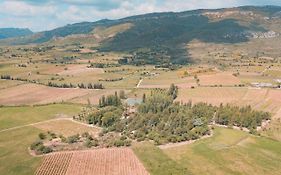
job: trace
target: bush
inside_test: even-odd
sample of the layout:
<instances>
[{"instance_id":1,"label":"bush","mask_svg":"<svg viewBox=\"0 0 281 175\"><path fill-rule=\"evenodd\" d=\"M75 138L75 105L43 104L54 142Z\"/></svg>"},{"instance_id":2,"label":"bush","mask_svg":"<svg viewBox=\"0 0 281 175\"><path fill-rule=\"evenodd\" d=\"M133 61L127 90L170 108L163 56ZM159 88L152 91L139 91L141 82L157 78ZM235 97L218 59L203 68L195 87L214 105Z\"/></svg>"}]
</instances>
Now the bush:
<instances>
[{"instance_id":1,"label":"bush","mask_svg":"<svg viewBox=\"0 0 281 175\"><path fill-rule=\"evenodd\" d=\"M92 146L96 147L99 146L98 140L97 139L93 139L92 142Z\"/></svg>"},{"instance_id":2,"label":"bush","mask_svg":"<svg viewBox=\"0 0 281 175\"><path fill-rule=\"evenodd\" d=\"M78 142L79 138L79 134L75 134L77 135L69 136L67 139L67 143L71 144L72 143Z\"/></svg>"},{"instance_id":3,"label":"bush","mask_svg":"<svg viewBox=\"0 0 281 175\"><path fill-rule=\"evenodd\" d=\"M67 142L67 140L63 135L59 135L59 139L60 138L62 142Z\"/></svg>"},{"instance_id":4,"label":"bush","mask_svg":"<svg viewBox=\"0 0 281 175\"><path fill-rule=\"evenodd\" d=\"M86 148L91 148L93 145L92 141L88 139L87 138L84 144L84 146L88 147Z\"/></svg>"},{"instance_id":5,"label":"bush","mask_svg":"<svg viewBox=\"0 0 281 175\"><path fill-rule=\"evenodd\" d=\"M37 150L35 149L41 145L43 145L43 142L41 141L36 141L32 143L30 147L31 150Z\"/></svg>"},{"instance_id":6,"label":"bush","mask_svg":"<svg viewBox=\"0 0 281 175\"><path fill-rule=\"evenodd\" d=\"M124 140L124 146L131 146L131 142L133 141L129 140Z\"/></svg>"},{"instance_id":7,"label":"bush","mask_svg":"<svg viewBox=\"0 0 281 175\"><path fill-rule=\"evenodd\" d=\"M52 148L44 146L44 147L42 151L43 154L45 154L49 153L53 151Z\"/></svg>"},{"instance_id":8,"label":"bush","mask_svg":"<svg viewBox=\"0 0 281 175\"><path fill-rule=\"evenodd\" d=\"M114 142L114 146L119 147L126 145L125 144L123 140L117 139L119 140L115 140Z\"/></svg>"},{"instance_id":9,"label":"bush","mask_svg":"<svg viewBox=\"0 0 281 175\"><path fill-rule=\"evenodd\" d=\"M42 140L46 139L46 135L43 133L39 133L38 137Z\"/></svg>"},{"instance_id":10,"label":"bush","mask_svg":"<svg viewBox=\"0 0 281 175\"><path fill-rule=\"evenodd\" d=\"M56 134L52 132L48 131L48 133L51 137L52 139L57 138Z\"/></svg>"}]
</instances>

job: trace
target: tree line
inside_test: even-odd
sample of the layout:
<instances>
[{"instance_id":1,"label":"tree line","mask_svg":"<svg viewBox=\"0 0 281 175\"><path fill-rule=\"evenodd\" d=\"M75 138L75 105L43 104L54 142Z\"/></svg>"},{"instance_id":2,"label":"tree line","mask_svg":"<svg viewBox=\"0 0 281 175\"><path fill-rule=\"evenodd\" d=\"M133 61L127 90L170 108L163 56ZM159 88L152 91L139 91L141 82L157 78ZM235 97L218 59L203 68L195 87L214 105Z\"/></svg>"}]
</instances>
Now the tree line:
<instances>
[{"instance_id":1,"label":"tree line","mask_svg":"<svg viewBox=\"0 0 281 175\"><path fill-rule=\"evenodd\" d=\"M102 83L90 83L86 84L82 83L78 83L77 85L70 83L69 84L67 83L60 84L53 82L49 82L46 84L38 82L35 80L31 80L23 78L18 78L20 77L14 78L9 75L1 75L0 77L1 79L10 80L24 81L26 82L33 83L37 84L44 85L51 87L62 88L72 88L89 89L104 89L104 87Z\"/></svg>"}]
</instances>

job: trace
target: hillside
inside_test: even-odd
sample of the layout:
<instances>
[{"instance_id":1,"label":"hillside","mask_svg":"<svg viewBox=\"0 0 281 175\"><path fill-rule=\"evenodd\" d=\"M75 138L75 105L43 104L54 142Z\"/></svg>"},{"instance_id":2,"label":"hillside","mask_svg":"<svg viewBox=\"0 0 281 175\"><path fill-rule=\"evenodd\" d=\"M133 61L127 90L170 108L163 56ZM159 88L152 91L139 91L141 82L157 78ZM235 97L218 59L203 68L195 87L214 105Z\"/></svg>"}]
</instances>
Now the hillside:
<instances>
[{"instance_id":1,"label":"hillside","mask_svg":"<svg viewBox=\"0 0 281 175\"><path fill-rule=\"evenodd\" d=\"M33 34L33 32L32 31L28 29L12 28L0 28L0 39L5 39L9 38L18 37L25 36Z\"/></svg>"},{"instance_id":2,"label":"hillside","mask_svg":"<svg viewBox=\"0 0 281 175\"><path fill-rule=\"evenodd\" d=\"M206 43L227 43L231 44L247 42L253 39L268 38L279 38L281 22L281 7L273 6L256 7L252 6L245 6L236 8L209 10L198 10L174 13L173 12L165 13L156 13L134 16L116 20L103 20L95 22L85 22L69 25L52 30L34 34L30 36L0 41L0 44L19 44L42 43L50 41L54 44L58 41L71 37L72 44L84 44L91 41L95 43L95 49L102 51L114 51L130 53L134 55L133 64L163 64L167 63L184 64L191 62L190 54L185 45L194 40L199 40Z\"/></svg>"}]
</instances>

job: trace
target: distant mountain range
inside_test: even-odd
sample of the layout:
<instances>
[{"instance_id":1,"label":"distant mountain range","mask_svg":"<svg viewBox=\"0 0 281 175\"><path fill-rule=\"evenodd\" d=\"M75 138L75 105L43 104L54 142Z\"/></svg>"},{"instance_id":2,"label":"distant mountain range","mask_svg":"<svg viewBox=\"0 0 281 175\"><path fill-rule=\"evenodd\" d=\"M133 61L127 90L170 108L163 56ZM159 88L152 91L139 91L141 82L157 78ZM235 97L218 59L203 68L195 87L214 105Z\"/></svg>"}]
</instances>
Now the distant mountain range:
<instances>
[{"instance_id":1,"label":"distant mountain range","mask_svg":"<svg viewBox=\"0 0 281 175\"><path fill-rule=\"evenodd\" d=\"M261 38L278 37L281 32L281 7L277 6L264 6L260 7L250 6L245 6L241 7L210 10L197 10L174 13L175 12L159 13L153 13L129 17L117 20L102 20L95 22L85 22L68 25L53 30L37 33L23 37L17 38L0 40L0 44L18 44L41 43L52 41L63 38L73 37L77 39L77 43L82 43L80 36L88 39L92 39L100 43L99 49L103 51L117 51L134 52L141 49L147 49L158 52L165 53L166 57L176 63L183 63L182 60L186 60L187 55L185 46L192 40L197 39L205 42L224 43L234 43L245 42L252 38Z\"/></svg>"},{"instance_id":2,"label":"distant mountain range","mask_svg":"<svg viewBox=\"0 0 281 175\"><path fill-rule=\"evenodd\" d=\"M34 34L33 33L31 30L24 28L26 29L18 28L0 28L0 39L4 39L18 37L30 35Z\"/></svg>"}]
</instances>

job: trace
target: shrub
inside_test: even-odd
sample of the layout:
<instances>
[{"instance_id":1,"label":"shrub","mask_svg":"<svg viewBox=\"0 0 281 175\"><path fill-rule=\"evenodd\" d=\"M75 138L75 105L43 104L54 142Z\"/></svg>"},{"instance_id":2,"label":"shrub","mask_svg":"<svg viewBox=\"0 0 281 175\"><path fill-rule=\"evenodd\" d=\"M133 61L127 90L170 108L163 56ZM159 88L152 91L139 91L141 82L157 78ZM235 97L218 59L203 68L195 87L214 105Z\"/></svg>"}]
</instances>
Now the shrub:
<instances>
[{"instance_id":1,"label":"shrub","mask_svg":"<svg viewBox=\"0 0 281 175\"><path fill-rule=\"evenodd\" d=\"M42 140L46 139L46 135L43 133L39 133L38 137Z\"/></svg>"},{"instance_id":2,"label":"shrub","mask_svg":"<svg viewBox=\"0 0 281 175\"><path fill-rule=\"evenodd\" d=\"M120 147L125 145L123 144L125 144L123 140L117 139L119 140L115 140L114 142L114 146Z\"/></svg>"},{"instance_id":3,"label":"shrub","mask_svg":"<svg viewBox=\"0 0 281 175\"><path fill-rule=\"evenodd\" d=\"M93 145L92 141L88 139L86 139L85 143L84 141L84 146L88 147L86 148L91 148Z\"/></svg>"},{"instance_id":4,"label":"shrub","mask_svg":"<svg viewBox=\"0 0 281 175\"><path fill-rule=\"evenodd\" d=\"M43 154L45 154L49 153L53 151L52 148L44 146L44 147L42 151Z\"/></svg>"},{"instance_id":5,"label":"shrub","mask_svg":"<svg viewBox=\"0 0 281 175\"><path fill-rule=\"evenodd\" d=\"M36 150L37 147L44 144L43 143L42 141L36 141L32 143L30 147L31 150Z\"/></svg>"},{"instance_id":6,"label":"shrub","mask_svg":"<svg viewBox=\"0 0 281 175\"><path fill-rule=\"evenodd\" d=\"M71 144L72 143L78 142L79 138L79 134L75 134L77 135L69 136L67 139L67 143Z\"/></svg>"}]
</instances>

